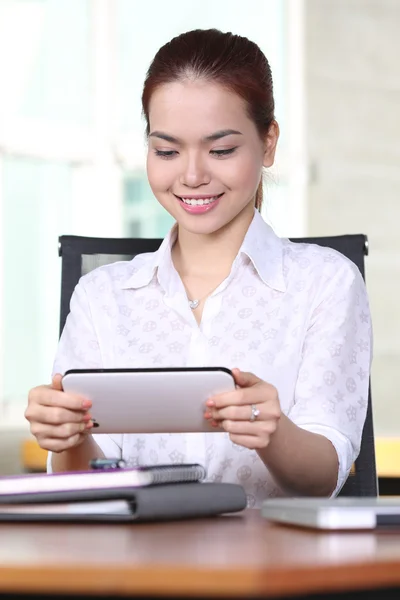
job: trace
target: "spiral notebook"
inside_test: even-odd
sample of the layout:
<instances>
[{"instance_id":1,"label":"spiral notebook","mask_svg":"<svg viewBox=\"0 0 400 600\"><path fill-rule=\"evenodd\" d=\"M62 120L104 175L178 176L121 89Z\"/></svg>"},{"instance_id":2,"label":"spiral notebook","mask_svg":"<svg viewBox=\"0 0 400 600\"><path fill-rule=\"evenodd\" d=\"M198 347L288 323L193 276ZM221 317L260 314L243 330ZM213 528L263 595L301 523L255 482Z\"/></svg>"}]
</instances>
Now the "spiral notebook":
<instances>
[{"instance_id":1,"label":"spiral notebook","mask_svg":"<svg viewBox=\"0 0 400 600\"><path fill-rule=\"evenodd\" d=\"M45 493L69 491L77 491L87 489L103 489L146 486L170 483L179 483L201 481L206 475L205 468L198 464L179 464L175 465L165 465L149 466L121 469L45 474L34 475L12 476L0 478L0 496L7 495Z\"/></svg>"}]
</instances>

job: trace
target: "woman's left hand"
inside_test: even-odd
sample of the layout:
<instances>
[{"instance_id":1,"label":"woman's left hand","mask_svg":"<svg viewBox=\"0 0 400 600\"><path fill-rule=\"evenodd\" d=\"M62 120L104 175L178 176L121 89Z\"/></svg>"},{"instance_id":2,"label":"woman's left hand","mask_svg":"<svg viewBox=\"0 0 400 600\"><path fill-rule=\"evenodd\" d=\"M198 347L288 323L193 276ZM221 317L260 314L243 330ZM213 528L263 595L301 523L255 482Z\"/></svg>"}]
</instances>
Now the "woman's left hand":
<instances>
[{"instance_id":1,"label":"woman's left hand","mask_svg":"<svg viewBox=\"0 0 400 600\"><path fill-rule=\"evenodd\" d=\"M233 373L237 389L231 392L220 394L208 399L205 418L209 420L214 427L221 427L228 433L232 442L250 449L261 449L267 447L273 434L276 430L281 416L280 402L276 388L255 376L254 374L233 369Z\"/></svg>"}]
</instances>

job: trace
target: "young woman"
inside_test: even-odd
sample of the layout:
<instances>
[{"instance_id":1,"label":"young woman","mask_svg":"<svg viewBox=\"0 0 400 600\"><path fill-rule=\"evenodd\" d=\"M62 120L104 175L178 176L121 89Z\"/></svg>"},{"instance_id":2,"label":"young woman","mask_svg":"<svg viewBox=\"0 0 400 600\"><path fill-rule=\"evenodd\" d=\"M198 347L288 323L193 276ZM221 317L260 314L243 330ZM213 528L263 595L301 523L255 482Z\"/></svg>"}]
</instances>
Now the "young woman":
<instances>
[{"instance_id":1,"label":"young woman","mask_svg":"<svg viewBox=\"0 0 400 600\"><path fill-rule=\"evenodd\" d=\"M209 480L237 482L245 486L250 506L258 506L266 496L282 494L328 496L339 492L358 453L366 413L371 353L371 329L368 302L362 277L353 263L334 251L313 245L297 244L278 238L260 216L263 168L273 165L279 130L275 120L271 72L267 60L258 47L246 38L214 30L195 30L176 37L158 51L147 73L142 100L148 138L147 175L155 197L177 222L157 252L100 268L81 279L74 293L69 316L57 352L52 383L31 390L26 416L40 445L49 451L49 471L87 469L91 457L122 456L131 465L177 462L200 462L207 468ZM91 435L90 401L62 392L61 376L67 369L96 367L213 366L234 368L236 391L209 399L204 416L216 427L216 433L155 435Z\"/></svg>"}]
</instances>

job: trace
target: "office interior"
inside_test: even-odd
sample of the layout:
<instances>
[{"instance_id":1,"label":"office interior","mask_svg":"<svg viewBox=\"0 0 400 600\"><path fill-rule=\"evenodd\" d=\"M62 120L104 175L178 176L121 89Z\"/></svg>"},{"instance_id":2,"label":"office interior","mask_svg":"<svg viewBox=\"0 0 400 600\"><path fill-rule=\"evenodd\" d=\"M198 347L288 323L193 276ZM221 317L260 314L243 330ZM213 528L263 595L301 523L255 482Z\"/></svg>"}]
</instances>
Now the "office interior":
<instances>
[{"instance_id":1,"label":"office interior","mask_svg":"<svg viewBox=\"0 0 400 600\"><path fill-rule=\"evenodd\" d=\"M24 415L29 388L49 381L58 339L61 263L58 253L58 236L66 234L105 237L164 237L173 221L156 202L146 181L144 124L140 104L141 88L147 67L157 49L171 37L189 29L214 27L246 36L258 43L270 62L274 78L276 116L282 130L275 164L265 177L263 216L281 236L295 237L362 233L368 235L369 253L366 259L366 279L373 319L374 351L371 384L378 475L384 491L400 489L400 412L397 377L400 361L400 319L398 309L400 263L397 218L400 214L400 128L399 3L388 0L250 0L188 1L134 0L0 0L0 344L0 476L43 469L45 455L30 434Z\"/></svg>"}]
</instances>

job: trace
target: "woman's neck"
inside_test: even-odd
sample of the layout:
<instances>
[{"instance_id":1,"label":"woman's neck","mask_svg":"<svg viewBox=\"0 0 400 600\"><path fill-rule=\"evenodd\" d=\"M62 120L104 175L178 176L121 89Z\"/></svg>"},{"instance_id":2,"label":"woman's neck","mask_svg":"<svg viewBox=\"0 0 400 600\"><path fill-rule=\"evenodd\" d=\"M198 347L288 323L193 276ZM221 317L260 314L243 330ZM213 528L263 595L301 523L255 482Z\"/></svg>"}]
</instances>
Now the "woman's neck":
<instances>
[{"instance_id":1,"label":"woman's neck","mask_svg":"<svg viewBox=\"0 0 400 600\"><path fill-rule=\"evenodd\" d=\"M175 267L182 278L189 277L197 277L202 278L217 276L226 277L230 271L234 260L241 246L254 214L253 210L245 210L231 222L223 228L212 234L196 234L179 227L176 242L172 250L172 257Z\"/></svg>"}]
</instances>

